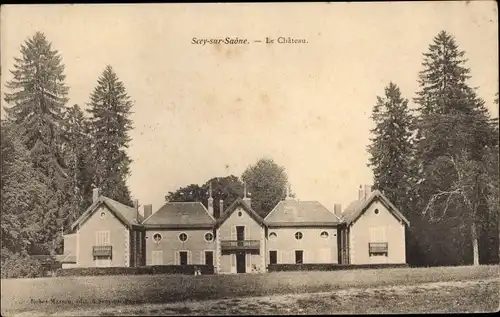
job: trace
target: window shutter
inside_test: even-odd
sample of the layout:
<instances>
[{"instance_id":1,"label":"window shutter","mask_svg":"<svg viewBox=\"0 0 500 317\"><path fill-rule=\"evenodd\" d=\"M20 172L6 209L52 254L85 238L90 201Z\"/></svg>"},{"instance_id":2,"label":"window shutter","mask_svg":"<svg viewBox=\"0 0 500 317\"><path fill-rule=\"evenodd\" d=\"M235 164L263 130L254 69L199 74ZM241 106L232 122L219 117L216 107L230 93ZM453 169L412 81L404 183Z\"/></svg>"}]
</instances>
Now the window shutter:
<instances>
[{"instance_id":1,"label":"window shutter","mask_svg":"<svg viewBox=\"0 0 500 317\"><path fill-rule=\"evenodd\" d=\"M236 240L236 226L231 226L231 240Z\"/></svg>"},{"instance_id":2,"label":"window shutter","mask_svg":"<svg viewBox=\"0 0 500 317\"><path fill-rule=\"evenodd\" d=\"M179 253L178 251L174 251L174 264L176 265L180 265L179 257Z\"/></svg>"},{"instance_id":3,"label":"window shutter","mask_svg":"<svg viewBox=\"0 0 500 317\"><path fill-rule=\"evenodd\" d=\"M236 263L236 256L237 255L233 254L228 255L230 256L230 263L231 267L231 271L232 273L234 269L235 270L236 265L235 261Z\"/></svg>"},{"instance_id":4,"label":"window shutter","mask_svg":"<svg viewBox=\"0 0 500 317\"><path fill-rule=\"evenodd\" d=\"M204 251L200 251L200 264L202 264L202 265L206 264L205 262Z\"/></svg>"},{"instance_id":5,"label":"window shutter","mask_svg":"<svg viewBox=\"0 0 500 317\"><path fill-rule=\"evenodd\" d=\"M246 255L246 269L247 273L248 273L252 272L251 267L252 269L251 260L251 255L252 254L248 253Z\"/></svg>"},{"instance_id":6,"label":"window shutter","mask_svg":"<svg viewBox=\"0 0 500 317\"><path fill-rule=\"evenodd\" d=\"M386 227L382 227L380 228L381 232L381 241L379 242L387 242L386 235Z\"/></svg>"},{"instance_id":7,"label":"window shutter","mask_svg":"<svg viewBox=\"0 0 500 317\"><path fill-rule=\"evenodd\" d=\"M187 251L188 255L187 263L188 265L192 264L192 253L191 251Z\"/></svg>"},{"instance_id":8,"label":"window shutter","mask_svg":"<svg viewBox=\"0 0 500 317\"><path fill-rule=\"evenodd\" d=\"M245 227L245 230L244 235L245 233L244 239L246 240L250 240L251 238L250 227Z\"/></svg>"},{"instance_id":9,"label":"window shutter","mask_svg":"<svg viewBox=\"0 0 500 317\"><path fill-rule=\"evenodd\" d=\"M277 255L277 263L281 263L279 264L283 263L282 254L284 252L280 252L279 250L276 251Z\"/></svg>"},{"instance_id":10,"label":"window shutter","mask_svg":"<svg viewBox=\"0 0 500 317\"><path fill-rule=\"evenodd\" d=\"M110 245L110 231L105 231L104 234L104 245Z\"/></svg>"}]
</instances>

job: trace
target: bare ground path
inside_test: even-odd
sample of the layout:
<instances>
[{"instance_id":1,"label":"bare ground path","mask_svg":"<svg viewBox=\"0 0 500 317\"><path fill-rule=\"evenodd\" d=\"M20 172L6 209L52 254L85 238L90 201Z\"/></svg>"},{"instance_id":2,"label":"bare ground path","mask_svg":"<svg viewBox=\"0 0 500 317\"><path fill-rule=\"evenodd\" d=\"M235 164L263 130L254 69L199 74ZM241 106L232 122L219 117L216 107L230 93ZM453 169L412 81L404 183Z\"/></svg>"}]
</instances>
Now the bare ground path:
<instances>
[{"instance_id":1,"label":"bare ground path","mask_svg":"<svg viewBox=\"0 0 500 317\"><path fill-rule=\"evenodd\" d=\"M108 316L131 315L245 315L294 314L341 314L390 313L485 312L499 311L500 287L500 280L495 277L488 279L426 283L411 285L370 287L366 288L350 288L327 292L238 298L198 301L188 301L164 304L124 305L88 310L71 310L54 312L48 316ZM42 313L35 311L27 311L14 316L47 316L47 313Z\"/></svg>"}]
</instances>

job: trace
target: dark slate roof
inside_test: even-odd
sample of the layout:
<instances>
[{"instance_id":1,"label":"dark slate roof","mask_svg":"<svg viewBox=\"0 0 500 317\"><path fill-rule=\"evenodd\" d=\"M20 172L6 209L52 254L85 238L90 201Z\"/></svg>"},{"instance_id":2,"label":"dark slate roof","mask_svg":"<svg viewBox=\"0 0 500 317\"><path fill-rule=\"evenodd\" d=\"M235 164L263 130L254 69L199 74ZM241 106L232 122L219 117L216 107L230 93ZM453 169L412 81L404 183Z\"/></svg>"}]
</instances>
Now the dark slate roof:
<instances>
[{"instance_id":1,"label":"dark slate roof","mask_svg":"<svg viewBox=\"0 0 500 317\"><path fill-rule=\"evenodd\" d=\"M143 221L143 225L147 228L150 227L177 228L181 227L185 228L194 227L211 227L215 224L215 220L208 212L204 205L200 202L168 202L149 217Z\"/></svg>"},{"instance_id":2,"label":"dark slate roof","mask_svg":"<svg viewBox=\"0 0 500 317\"><path fill-rule=\"evenodd\" d=\"M78 224L82 225L93 213L97 208L103 204L125 225L131 228L133 226L138 226L143 219L143 217L137 212L135 208L121 203L109 198L105 196L100 196L97 201L92 204L71 226L72 231Z\"/></svg>"},{"instance_id":3,"label":"dark slate roof","mask_svg":"<svg viewBox=\"0 0 500 317\"><path fill-rule=\"evenodd\" d=\"M280 201L270 213L266 216L265 221L268 226L307 226L311 225L318 226L327 226L331 225L334 226L339 224L340 220L334 213L330 212L327 208L317 201L302 201L287 200L283 201Z\"/></svg>"},{"instance_id":4,"label":"dark slate roof","mask_svg":"<svg viewBox=\"0 0 500 317\"><path fill-rule=\"evenodd\" d=\"M409 226L409 222L403 215L379 190L374 190L367 199L356 200L349 204L342 214L342 219L346 224L350 224L356 221L371 204L371 203L378 199L397 219L404 222Z\"/></svg>"},{"instance_id":5,"label":"dark slate roof","mask_svg":"<svg viewBox=\"0 0 500 317\"><path fill-rule=\"evenodd\" d=\"M254 209L242 199L240 198L239 198L233 202L223 213L217 221L216 226L218 227L238 208L236 207L241 207L246 210L253 219L262 226L265 226L265 222L259 214L253 210Z\"/></svg>"}]
</instances>

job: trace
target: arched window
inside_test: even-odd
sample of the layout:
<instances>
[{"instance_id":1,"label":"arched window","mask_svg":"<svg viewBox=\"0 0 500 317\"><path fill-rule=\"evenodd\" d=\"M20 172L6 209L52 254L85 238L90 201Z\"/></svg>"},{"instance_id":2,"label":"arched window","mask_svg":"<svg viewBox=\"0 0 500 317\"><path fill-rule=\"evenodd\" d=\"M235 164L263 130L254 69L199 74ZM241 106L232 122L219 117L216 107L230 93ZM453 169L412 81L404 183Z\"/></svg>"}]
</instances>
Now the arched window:
<instances>
[{"instance_id":1,"label":"arched window","mask_svg":"<svg viewBox=\"0 0 500 317\"><path fill-rule=\"evenodd\" d=\"M324 232L321 232L320 236L323 238L325 238L325 239L329 237L329 233L326 231L322 231Z\"/></svg>"},{"instance_id":2,"label":"arched window","mask_svg":"<svg viewBox=\"0 0 500 317\"><path fill-rule=\"evenodd\" d=\"M276 239L277 238L277 234L275 232L271 232L270 234L269 232L269 238L272 239Z\"/></svg>"}]
</instances>

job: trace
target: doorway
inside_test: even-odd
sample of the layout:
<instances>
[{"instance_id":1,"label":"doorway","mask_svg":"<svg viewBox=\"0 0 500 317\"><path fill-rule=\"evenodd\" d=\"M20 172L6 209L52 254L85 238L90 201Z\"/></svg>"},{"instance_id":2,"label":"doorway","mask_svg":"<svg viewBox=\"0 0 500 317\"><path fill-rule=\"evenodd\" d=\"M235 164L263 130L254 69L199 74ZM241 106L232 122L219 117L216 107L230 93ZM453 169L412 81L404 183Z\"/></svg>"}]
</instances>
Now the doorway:
<instances>
[{"instance_id":1,"label":"doorway","mask_svg":"<svg viewBox=\"0 0 500 317\"><path fill-rule=\"evenodd\" d=\"M187 251L181 251L179 252L180 260L180 265L187 265L188 263L188 255Z\"/></svg>"},{"instance_id":2,"label":"doorway","mask_svg":"<svg viewBox=\"0 0 500 317\"><path fill-rule=\"evenodd\" d=\"M246 254L243 252L237 252L236 255L236 267L237 273L246 273Z\"/></svg>"},{"instance_id":3,"label":"doorway","mask_svg":"<svg viewBox=\"0 0 500 317\"><path fill-rule=\"evenodd\" d=\"M243 226L236 226L237 241L237 245L240 247L242 247L244 245L245 235L245 227Z\"/></svg>"},{"instance_id":4,"label":"doorway","mask_svg":"<svg viewBox=\"0 0 500 317\"><path fill-rule=\"evenodd\" d=\"M295 253L295 263L298 264L302 264L303 262L303 251L301 250L296 250Z\"/></svg>"},{"instance_id":5,"label":"doorway","mask_svg":"<svg viewBox=\"0 0 500 317\"><path fill-rule=\"evenodd\" d=\"M277 251L275 250L271 250L273 251L269 251L269 254L270 264L277 264Z\"/></svg>"}]
</instances>

